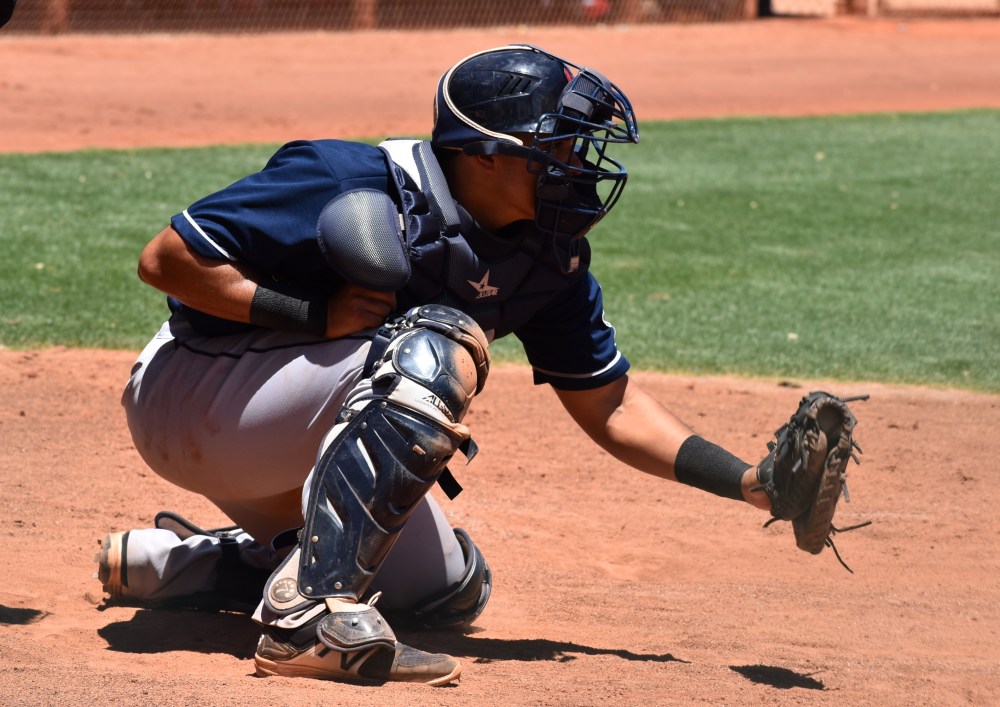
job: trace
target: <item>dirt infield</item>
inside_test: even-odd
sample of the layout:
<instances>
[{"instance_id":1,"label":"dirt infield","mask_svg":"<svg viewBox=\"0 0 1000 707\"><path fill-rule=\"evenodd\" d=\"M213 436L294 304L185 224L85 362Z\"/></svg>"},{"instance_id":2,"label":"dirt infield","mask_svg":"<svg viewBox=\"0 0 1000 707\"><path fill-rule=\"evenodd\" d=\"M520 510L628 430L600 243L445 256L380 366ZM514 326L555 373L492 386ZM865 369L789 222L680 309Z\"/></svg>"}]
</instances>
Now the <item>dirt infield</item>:
<instances>
[{"instance_id":1,"label":"dirt infield","mask_svg":"<svg viewBox=\"0 0 1000 707\"><path fill-rule=\"evenodd\" d=\"M630 471L593 447L522 367L499 366L468 419L482 451L471 466L455 470L467 491L443 507L480 542L497 575L493 600L472 634L405 634L412 644L461 656L466 666L460 686L443 689L390 685L375 688L251 676L255 630L243 616L106 607L92 573L96 539L108 531L148 525L157 511L169 507L208 525L225 522L207 502L168 485L146 469L130 443L118 397L136 352L54 350L0 353L0 448L3 591L0 598L0 704L339 705L570 705L693 704L938 705L996 704L1000 690L1000 587L996 428L1000 428L1000 396L882 385L636 374L644 385L702 434L753 460L807 389L826 386L843 395L869 392L872 401L857 406L864 464L850 471L851 500L839 518L845 524L872 518L873 526L839 538L838 546L856 573L845 572L828 550L814 558L795 549L786 524L762 529L763 513ZM992 21L915 22L771 21L740 25L506 32L229 37L0 38L0 150L37 151L97 146L192 145L344 135L406 134L427 130L429 92L442 65L480 47L529 40L603 69L633 94L641 118L758 114L794 114L1000 106L1000 23Z\"/></svg>"},{"instance_id":2,"label":"dirt infield","mask_svg":"<svg viewBox=\"0 0 1000 707\"><path fill-rule=\"evenodd\" d=\"M87 147L182 146L238 142L281 142L293 137L407 136L429 132L432 95L443 66L479 49L515 41L535 43L603 71L626 89L641 120L741 114L806 115L845 112L1000 106L1000 21L890 22L776 20L726 25L650 26L588 30L495 30L476 32L443 31L414 35L392 32L250 36L168 35L98 39L82 35L54 38L0 37L0 151L40 151Z\"/></svg>"}]
</instances>

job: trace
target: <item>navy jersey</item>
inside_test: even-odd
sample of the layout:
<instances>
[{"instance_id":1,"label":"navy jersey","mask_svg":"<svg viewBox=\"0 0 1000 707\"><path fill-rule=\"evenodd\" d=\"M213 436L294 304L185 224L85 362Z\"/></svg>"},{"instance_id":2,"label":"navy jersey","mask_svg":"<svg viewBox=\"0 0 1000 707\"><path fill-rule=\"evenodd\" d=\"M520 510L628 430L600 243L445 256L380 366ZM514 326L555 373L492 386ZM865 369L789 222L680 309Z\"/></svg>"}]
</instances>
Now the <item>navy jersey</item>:
<instances>
[{"instance_id":1,"label":"navy jersey","mask_svg":"<svg viewBox=\"0 0 1000 707\"><path fill-rule=\"evenodd\" d=\"M597 388L623 375L630 365L616 347L613 328L604 320L601 288L586 268L590 249L584 249L583 268L569 276L551 272L559 266L530 222L514 223L496 235L483 231L463 212L461 235L424 234L408 243L413 274L406 286L396 294L400 312L418 304L441 303L466 311L494 339L513 333L522 343L537 383L549 383L561 389ZM296 283L305 296L329 296L341 283L320 251L315 228L322 208L337 195L357 188L371 188L395 195L391 160L383 150L366 144L331 140L293 142L281 148L269 161L264 169L200 200L170 220L173 227L194 251L207 258L230 260L248 266L265 286L270 282ZM184 312L199 333L222 335L252 328L248 325L211 317L171 300L171 309Z\"/></svg>"}]
</instances>

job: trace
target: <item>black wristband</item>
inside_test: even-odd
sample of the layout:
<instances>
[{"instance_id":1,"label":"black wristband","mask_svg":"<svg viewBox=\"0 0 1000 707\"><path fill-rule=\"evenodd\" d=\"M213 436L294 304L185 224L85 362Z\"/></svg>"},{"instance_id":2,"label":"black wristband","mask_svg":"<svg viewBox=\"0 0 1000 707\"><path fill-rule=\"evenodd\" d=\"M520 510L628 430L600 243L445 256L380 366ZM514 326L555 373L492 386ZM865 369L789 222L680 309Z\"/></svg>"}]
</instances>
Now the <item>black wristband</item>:
<instances>
[{"instance_id":1,"label":"black wristband","mask_svg":"<svg viewBox=\"0 0 1000 707\"><path fill-rule=\"evenodd\" d=\"M328 302L326 298L317 298L303 299L258 285L253 297L250 308L250 322L257 326L275 329L301 332L321 336L325 335L327 326L327 316Z\"/></svg>"},{"instance_id":2,"label":"black wristband","mask_svg":"<svg viewBox=\"0 0 1000 707\"><path fill-rule=\"evenodd\" d=\"M742 489L742 479L745 472L751 466L720 447L696 435L692 435L685 440L678 451L675 462L675 475L678 481L722 497L738 500L744 500Z\"/></svg>"}]
</instances>

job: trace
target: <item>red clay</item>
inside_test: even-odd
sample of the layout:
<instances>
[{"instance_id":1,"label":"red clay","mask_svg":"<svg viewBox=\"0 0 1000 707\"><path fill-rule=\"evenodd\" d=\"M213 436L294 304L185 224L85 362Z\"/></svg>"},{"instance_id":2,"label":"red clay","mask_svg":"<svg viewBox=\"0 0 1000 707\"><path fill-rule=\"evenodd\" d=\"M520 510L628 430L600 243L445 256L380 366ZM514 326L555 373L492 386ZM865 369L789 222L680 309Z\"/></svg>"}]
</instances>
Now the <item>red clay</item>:
<instances>
[{"instance_id":1,"label":"red clay","mask_svg":"<svg viewBox=\"0 0 1000 707\"><path fill-rule=\"evenodd\" d=\"M458 59L481 48L513 42L530 42L597 68L621 85L633 100L640 120L718 116L731 114L792 115L1000 106L1000 20L956 21L763 20L749 23L534 30L442 31L416 35L393 32L330 33L230 36L207 35L0 37L0 151L40 151L92 147L185 146L251 141L281 142L294 138L418 135L429 132L432 94L442 70Z\"/></svg>"}]
</instances>

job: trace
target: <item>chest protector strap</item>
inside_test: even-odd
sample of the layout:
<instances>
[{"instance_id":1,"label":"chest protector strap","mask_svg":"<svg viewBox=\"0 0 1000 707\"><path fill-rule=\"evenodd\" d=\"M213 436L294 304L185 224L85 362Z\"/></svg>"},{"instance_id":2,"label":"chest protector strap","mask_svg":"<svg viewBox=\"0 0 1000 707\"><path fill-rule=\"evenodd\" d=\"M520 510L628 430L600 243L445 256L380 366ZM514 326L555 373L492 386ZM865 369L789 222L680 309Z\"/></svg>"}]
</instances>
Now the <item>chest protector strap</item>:
<instances>
[{"instance_id":1,"label":"chest protector strap","mask_svg":"<svg viewBox=\"0 0 1000 707\"><path fill-rule=\"evenodd\" d=\"M405 181L400 179L397 183L407 220L407 231L416 234L428 226L420 221L414 200L426 198L428 215L433 219L433 226L440 235L450 236L459 233L461 225L460 216L444 175L429 143L425 141L394 139L385 141L379 146L399 168L403 170L417 186L416 193L405 189Z\"/></svg>"}]
</instances>

